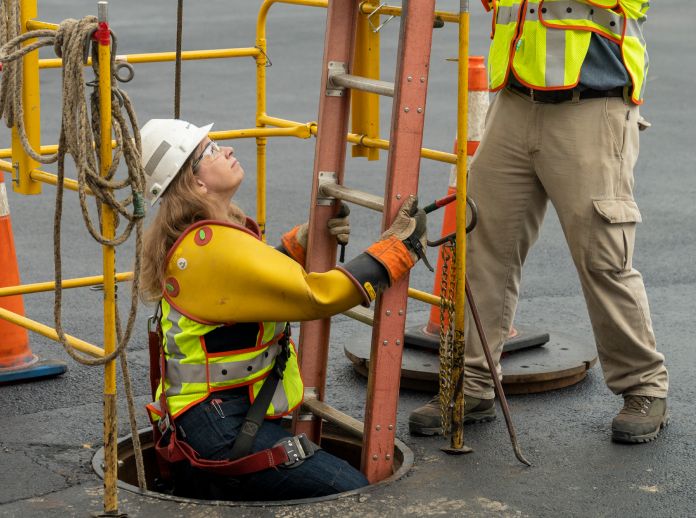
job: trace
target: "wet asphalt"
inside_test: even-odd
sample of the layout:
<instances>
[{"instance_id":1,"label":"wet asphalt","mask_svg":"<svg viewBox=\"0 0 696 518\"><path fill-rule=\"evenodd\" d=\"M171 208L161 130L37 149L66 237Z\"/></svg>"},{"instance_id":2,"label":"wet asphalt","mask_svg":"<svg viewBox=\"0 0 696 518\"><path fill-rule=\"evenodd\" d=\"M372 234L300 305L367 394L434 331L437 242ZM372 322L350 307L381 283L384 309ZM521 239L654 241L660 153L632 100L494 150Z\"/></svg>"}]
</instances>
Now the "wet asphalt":
<instances>
[{"instance_id":1,"label":"wet asphalt","mask_svg":"<svg viewBox=\"0 0 696 518\"><path fill-rule=\"evenodd\" d=\"M598 365L578 385L548 393L509 398L522 449L535 466L526 469L514 459L502 420L466 429L465 441L475 452L463 457L448 457L438 450L447 443L441 438L415 438L407 435L407 415L431 395L402 389L396 435L415 453L414 467L403 480L367 493L310 505L273 507L205 506L160 501L120 490L120 510L132 516L357 516L536 516L696 517L696 435L693 326L696 289L696 212L694 79L696 72L695 4L689 0L674 0L653 5L646 28L651 60L646 104L640 110L653 126L643 134L634 190L644 221L639 227L634 263L645 277L659 349L665 354L670 374L670 427L653 443L631 447L610 442L610 423L622 402L606 388ZM102 510L101 482L91 469L91 458L102 442L102 369L75 364L55 342L32 334L31 349L42 357L67 360L69 372L57 379L0 387L0 516L82 516ZM302 122L316 120L323 44L324 9L278 4L271 9L268 26L268 114ZM555 213L550 208L539 240L525 266L518 320L548 332L563 331L583 341L593 340L580 289ZM255 65L250 58L183 63L182 117L198 124L215 121L217 130L254 127ZM271 140L268 146L268 239L274 244L285 230L307 218L315 141L284 138ZM52 280L55 189L46 185L41 195L29 197L8 193L22 281L26 283ZM216 0L185 5L184 50L253 46L258 2ZM450 151L456 123L456 64L445 60L457 53L457 31L450 23L434 33L424 147ZM112 2L110 16L121 54L174 50L176 3L160 0L149 2ZM333 323L327 399L331 405L359 419L363 419L366 384L343 355L344 344L369 338L368 328L341 315ZM85 230L75 193L67 193L62 221L64 278L99 274L102 252ZM133 99L141 124L152 117L170 117L173 112L174 65L164 64L137 65L135 79L124 87ZM101 292L83 289L66 291L62 318L67 332L97 345L101 344ZM141 427L148 424L142 405L149 400L145 324L150 308L141 305L129 355ZM56 143L60 122L59 70L46 70L41 73L43 143ZM346 185L378 194L384 191L385 152L378 163L354 158L347 163ZM255 142L239 140L232 143L248 177L237 196L239 204L251 215L255 210ZM352 214L353 233L347 257L358 253L379 236L380 221L374 213L356 207ZM96 1L67 0L41 4L38 18L50 22L96 13ZM449 165L422 161L419 191L422 200L431 200L446 193ZM491 21L478 2L471 2L471 55L486 55ZM399 21L393 20L382 29L382 79L391 80ZM53 294L26 295L26 316L53 325ZM410 277L413 287L431 291L433 276L419 264ZM413 300L409 302L409 324L425 323L429 308ZM118 249L118 271L132 268L133 239ZM389 134L390 102L381 100L381 136ZM129 286L119 287L121 315L128 314ZM438 235L442 216L436 213L429 221L430 234ZM124 405L120 405L120 436L129 433ZM460 2L438 1L438 9L455 11ZM0 147L9 147L9 130L1 129Z\"/></svg>"}]
</instances>

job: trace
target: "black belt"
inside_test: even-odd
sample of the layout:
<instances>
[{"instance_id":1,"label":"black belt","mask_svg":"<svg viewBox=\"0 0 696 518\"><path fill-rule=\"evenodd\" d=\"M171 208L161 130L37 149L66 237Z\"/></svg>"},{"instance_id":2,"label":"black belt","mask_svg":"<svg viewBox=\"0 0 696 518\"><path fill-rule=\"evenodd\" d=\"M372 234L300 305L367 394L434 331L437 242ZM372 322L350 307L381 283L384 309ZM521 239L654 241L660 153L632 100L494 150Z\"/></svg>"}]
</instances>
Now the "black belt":
<instances>
[{"instance_id":1,"label":"black belt","mask_svg":"<svg viewBox=\"0 0 696 518\"><path fill-rule=\"evenodd\" d=\"M544 103L560 103L572 100L576 94L580 100L585 99L615 97L623 97L624 93L624 87L618 87L608 90L602 90L586 89L578 92L577 89L563 90L538 90L510 83L507 87L521 93L534 101Z\"/></svg>"}]
</instances>

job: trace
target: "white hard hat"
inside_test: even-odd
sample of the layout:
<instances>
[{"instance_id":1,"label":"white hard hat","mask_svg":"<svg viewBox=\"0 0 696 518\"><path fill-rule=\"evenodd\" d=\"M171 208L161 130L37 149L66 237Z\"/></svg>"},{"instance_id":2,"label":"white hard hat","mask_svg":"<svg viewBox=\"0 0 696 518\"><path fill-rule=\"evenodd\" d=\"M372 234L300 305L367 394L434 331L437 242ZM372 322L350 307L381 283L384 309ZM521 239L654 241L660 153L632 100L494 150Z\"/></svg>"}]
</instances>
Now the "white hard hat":
<instances>
[{"instance_id":1,"label":"white hard hat","mask_svg":"<svg viewBox=\"0 0 696 518\"><path fill-rule=\"evenodd\" d=\"M146 181L146 197L153 206L177 174L188 157L208 133L214 124L212 123L200 128L186 121L175 119L151 119L141 128L142 152L142 159Z\"/></svg>"}]
</instances>

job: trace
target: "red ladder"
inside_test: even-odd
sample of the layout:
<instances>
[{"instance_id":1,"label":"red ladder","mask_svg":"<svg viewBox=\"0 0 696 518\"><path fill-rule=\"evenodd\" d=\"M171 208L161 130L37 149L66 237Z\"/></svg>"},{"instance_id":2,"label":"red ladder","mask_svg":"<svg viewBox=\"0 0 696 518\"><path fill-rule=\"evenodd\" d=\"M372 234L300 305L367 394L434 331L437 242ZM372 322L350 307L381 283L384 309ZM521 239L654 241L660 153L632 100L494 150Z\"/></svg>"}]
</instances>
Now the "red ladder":
<instances>
[{"instance_id":1,"label":"red ladder","mask_svg":"<svg viewBox=\"0 0 696 518\"><path fill-rule=\"evenodd\" d=\"M395 84L351 75L360 0L331 0L328 8L313 179L306 271L329 271L336 263L336 242L327 231L327 222L336 212L336 198L383 211L382 230L389 227L402 203L409 195L417 193L435 4L435 0L403 1ZM398 398L407 303L408 275L378 297L375 308L370 361L361 468L372 484L392 475ZM384 199L349 189L343 186L350 103L349 89L356 89L393 97L390 142ZM324 400L330 330L330 318L302 323L300 345L301 366L308 398ZM294 426L297 433L304 432L316 441L321 435L321 419L310 414L295 416Z\"/></svg>"}]
</instances>

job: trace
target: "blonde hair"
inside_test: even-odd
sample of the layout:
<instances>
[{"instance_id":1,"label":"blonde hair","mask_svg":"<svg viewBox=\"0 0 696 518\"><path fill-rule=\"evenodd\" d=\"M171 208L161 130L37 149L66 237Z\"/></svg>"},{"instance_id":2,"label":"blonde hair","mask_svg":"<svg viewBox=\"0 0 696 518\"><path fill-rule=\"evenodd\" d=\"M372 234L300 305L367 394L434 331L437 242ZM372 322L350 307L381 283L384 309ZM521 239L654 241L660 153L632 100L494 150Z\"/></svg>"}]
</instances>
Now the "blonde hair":
<instances>
[{"instance_id":1,"label":"blonde hair","mask_svg":"<svg viewBox=\"0 0 696 518\"><path fill-rule=\"evenodd\" d=\"M187 160L161 197L158 211L145 233L144 238L140 292L141 299L146 302L158 301L161 297L166 268L166 256L176 241L186 229L197 221L209 219L227 221L244 225L246 217L240 208L231 202L226 214L221 214L206 195L200 190L191 166L193 154Z\"/></svg>"}]
</instances>

